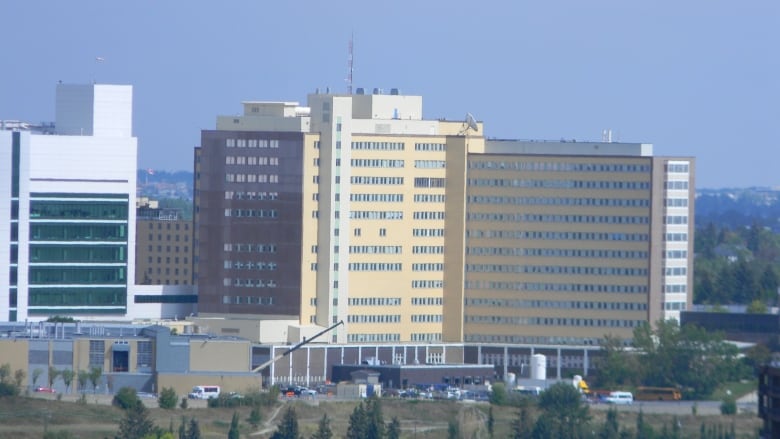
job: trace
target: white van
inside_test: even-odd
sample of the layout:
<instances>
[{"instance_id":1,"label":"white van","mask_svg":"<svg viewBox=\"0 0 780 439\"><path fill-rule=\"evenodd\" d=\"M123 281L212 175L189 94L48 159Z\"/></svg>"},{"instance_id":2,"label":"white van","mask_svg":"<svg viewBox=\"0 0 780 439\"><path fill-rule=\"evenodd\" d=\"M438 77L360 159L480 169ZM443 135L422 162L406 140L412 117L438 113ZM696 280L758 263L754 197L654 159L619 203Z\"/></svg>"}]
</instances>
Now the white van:
<instances>
[{"instance_id":1,"label":"white van","mask_svg":"<svg viewBox=\"0 0 780 439\"><path fill-rule=\"evenodd\" d=\"M215 398L219 397L221 390L219 386L194 386L192 390L188 395L188 399L199 399L206 400L211 398Z\"/></svg>"},{"instance_id":2,"label":"white van","mask_svg":"<svg viewBox=\"0 0 780 439\"><path fill-rule=\"evenodd\" d=\"M605 400L607 403L614 404L631 405L633 402L633 395L631 392L621 391L614 391L609 394Z\"/></svg>"}]
</instances>

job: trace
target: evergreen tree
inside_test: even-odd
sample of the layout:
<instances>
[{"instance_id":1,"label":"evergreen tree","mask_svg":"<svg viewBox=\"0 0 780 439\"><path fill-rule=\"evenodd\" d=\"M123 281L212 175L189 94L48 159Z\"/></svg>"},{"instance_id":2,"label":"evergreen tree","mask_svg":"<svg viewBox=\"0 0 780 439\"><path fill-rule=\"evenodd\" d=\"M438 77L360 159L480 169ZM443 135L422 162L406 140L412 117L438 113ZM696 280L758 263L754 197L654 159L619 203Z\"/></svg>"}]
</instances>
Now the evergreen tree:
<instances>
[{"instance_id":1,"label":"evergreen tree","mask_svg":"<svg viewBox=\"0 0 780 439\"><path fill-rule=\"evenodd\" d=\"M401 428L399 419L397 417L393 417L390 423L387 428L387 439L400 439Z\"/></svg>"},{"instance_id":2,"label":"evergreen tree","mask_svg":"<svg viewBox=\"0 0 780 439\"><path fill-rule=\"evenodd\" d=\"M248 421L253 428L257 429L262 421L262 420L258 406L254 406L251 411L249 416Z\"/></svg>"},{"instance_id":3,"label":"evergreen tree","mask_svg":"<svg viewBox=\"0 0 780 439\"><path fill-rule=\"evenodd\" d=\"M300 437L297 415L293 407L288 407L277 429L271 437L271 439L299 439Z\"/></svg>"},{"instance_id":4,"label":"evergreen tree","mask_svg":"<svg viewBox=\"0 0 780 439\"><path fill-rule=\"evenodd\" d=\"M489 408L488 413L487 425L488 437L492 439L494 435L495 420L493 412L493 409L492 404Z\"/></svg>"},{"instance_id":5,"label":"evergreen tree","mask_svg":"<svg viewBox=\"0 0 780 439\"><path fill-rule=\"evenodd\" d=\"M187 427L186 418L182 415L181 423L178 430L178 439L187 439L187 430L186 432Z\"/></svg>"},{"instance_id":6,"label":"evergreen tree","mask_svg":"<svg viewBox=\"0 0 780 439\"><path fill-rule=\"evenodd\" d=\"M311 439L332 439L333 435L330 424L330 420L328 417L326 412L319 422L317 430L314 434Z\"/></svg>"},{"instance_id":7,"label":"evergreen tree","mask_svg":"<svg viewBox=\"0 0 780 439\"><path fill-rule=\"evenodd\" d=\"M600 439L619 439L619 426L617 416L617 412L615 408L610 408L607 413L606 419L599 436Z\"/></svg>"},{"instance_id":8,"label":"evergreen tree","mask_svg":"<svg viewBox=\"0 0 780 439\"><path fill-rule=\"evenodd\" d=\"M636 439L653 439L655 435L654 431L650 425L644 421L644 415L642 410L640 409L637 419Z\"/></svg>"},{"instance_id":9,"label":"evergreen tree","mask_svg":"<svg viewBox=\"0 0 780 439\"><path fill-rule=\"evenodd\" d=\"M237 412L234 412L232 418L230 428L228 434L228 439L238 439L240 438L239 427L239 421Z\"/></svg>"},{"instance_id":10,"label":"evergreen tree","mask_svg":"<svg viewBox=\"0 0 780 439\"><path fill-rule=\"evenodd\" d=\"M458 439L459 434L459 430L457 422L454 420L450 420L448 423L448 433L447 438L450 439Z\"/></svg>"},{"instance_id":11,"label":"evergreen tree","mask_svg":"<svg viewBox=\"0 0 780 439\"><path fill-rule=\"evenodd\" d=\"M540 395L538 405L542 412L540 419L550 430L554 437L561 439L578 438L586 428L590 418L587 406L583 404L580 393L570 383L560 382L551 386Z\"/></svg>"},{"instance_id":12,"label":"evergreen tree","mask_svg":"<svg viewBox=\"0 0 780 439\"><path fill-rule=\"evenodd\" d=\"M523 406L518 413L518 417L512 421L511 429L512 433L511 439L530 439L532 436L532 422L527 407Z\"/></svg>"},{"instance_id":13,"label":"evergreen tree","mask_svg":"<svg viewBox=\"0 0 780 439\"><path fill-rule=\"evenodd\" d=\"M385 427L382 413L380 400L375 396L366 401L367 429L367 434L366 439L383 439L385 435Z\"/></svg>"},{"instance_id":14,"label":"evergreen tree","mask_svg":"<svg viewBox=\"0 0 780 439\"><path fill-rule=\"evenodd\" d=\"M368 424L367 414L362 401L355 407L355 408L350 416L346 439L366 439L368 432L367 424Z\"/></svg>"},{"instance_id":15,"label":"evergreen tree","mask_svg":"<svg viewBox=\"0 0 780 439\"><path fill-rule=\"evenodd\" d=\"M189 427L186 433L186 439L201 439L201 434L198 421L195 417L192 417L189 424Z\"/></svg>"},{"instance_id":16,"label":"evergreen tree","mask_svg":"<svg viewBox=\"0 0 780 439\"><path fill-rule=\"evenodd\" d=\"M139 404L128 408L125 412L125 417L120 421L117 439L141 439L145 436L154 432L155 427L149 416L149 412L143 404Z\"/></svg>"}]
</instances>

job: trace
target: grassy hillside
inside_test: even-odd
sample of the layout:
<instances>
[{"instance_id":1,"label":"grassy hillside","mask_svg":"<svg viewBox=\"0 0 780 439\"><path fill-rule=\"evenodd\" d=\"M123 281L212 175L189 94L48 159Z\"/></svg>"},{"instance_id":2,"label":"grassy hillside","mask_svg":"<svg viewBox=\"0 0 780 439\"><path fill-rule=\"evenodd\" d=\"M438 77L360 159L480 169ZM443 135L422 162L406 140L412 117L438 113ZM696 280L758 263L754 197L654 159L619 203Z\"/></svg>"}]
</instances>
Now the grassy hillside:
<instances>
[{"instance_id":1,"label":"grassy hillside","mask_svg":"<svg viewBox=\"0 0 780 439\"><path fill-rule=\"evenodd\" d=\"M69 401L59 401L55 398L19 397L15 398L0 398L0 438L41 439L45 428L53 432L69 432L73 438L95 439L112 438L117 433L119 421L124 417L122 411L106 404L108 400L87 399L86 404ZM233 411L239 412L242 438L268 438L273 432L285 408L291 403L295 408L304 438L310 438L324 412L330 417L335 438L345 437L349 417L357 402L317 401L295 401L281 403L262 409L263 426L254 431L247 421L251 409L244 407L237 409L216 409L198 408L167 410L150 408L151 417L158 426L166 429L172 424L175 432L184 417L197 419L204 439L226 438ZM487 438L486 420L489 406L485 404L463 403L444 401L411 401L395 399L382 401L382 412L386 422L397 416L402 424L402 438L446 438L449 420L456 420L462 437ZM695 417L688 411L677 415L644 413L645 418L659 433L664 425L670 426L676 419L682 426L684 437L697 438L702 423L730 428L733 422L739 438L754 437L761 420L751 413L729 416L709 414ZM494 407L495 438L509 438L512 421L517 417L518 409L509 407ZM619 414L620 427L635 430L637 412L620 409ZM591 411L593 431L598 432L603 423L606 412L603 407L594 407Z\"/></svg>"}]
</instances>

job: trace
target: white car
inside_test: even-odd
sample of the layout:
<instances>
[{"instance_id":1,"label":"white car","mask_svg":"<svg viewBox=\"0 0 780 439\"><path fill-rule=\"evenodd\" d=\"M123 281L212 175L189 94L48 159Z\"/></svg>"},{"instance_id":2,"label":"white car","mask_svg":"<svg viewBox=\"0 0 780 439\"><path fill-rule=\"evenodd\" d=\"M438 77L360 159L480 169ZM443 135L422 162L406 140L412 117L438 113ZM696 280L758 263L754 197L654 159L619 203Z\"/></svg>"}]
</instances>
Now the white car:
<instances>
[{"instance_id":1,"label":"white car","mask_svg":"<svg viewBox=\"0 0 780 439\"><path fill-rule=\"evenodd\" d=\"M605 398L605 402L612 404L629 405L633 404L633 395L631 392L619 391L613 391Z\"/></svg>"}]
</instances>

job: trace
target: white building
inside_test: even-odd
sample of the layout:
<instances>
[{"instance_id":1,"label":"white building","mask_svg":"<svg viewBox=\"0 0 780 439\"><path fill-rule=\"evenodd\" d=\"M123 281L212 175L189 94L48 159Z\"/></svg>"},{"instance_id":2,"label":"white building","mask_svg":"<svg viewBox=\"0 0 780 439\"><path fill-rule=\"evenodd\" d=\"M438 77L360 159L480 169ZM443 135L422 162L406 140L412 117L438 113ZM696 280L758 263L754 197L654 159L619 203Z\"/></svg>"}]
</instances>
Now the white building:
<instances>
[{"instance_id":1,"label":"white building","mask_svg":"<svg viewBox=\"0 0 780 439\"><path fill-rule=\"evenodd\" d=\"M10 269L0 270L0 321L43 320L54 315L82 318L126 318L128 306L128 283L134 279L134 252L137 140L132 134L132 87L125 85L60 85L56 89L56 122L51 134L44 134L39 130L15 129L0 132L0 265Z\"/></svg>"}]
</instances>

